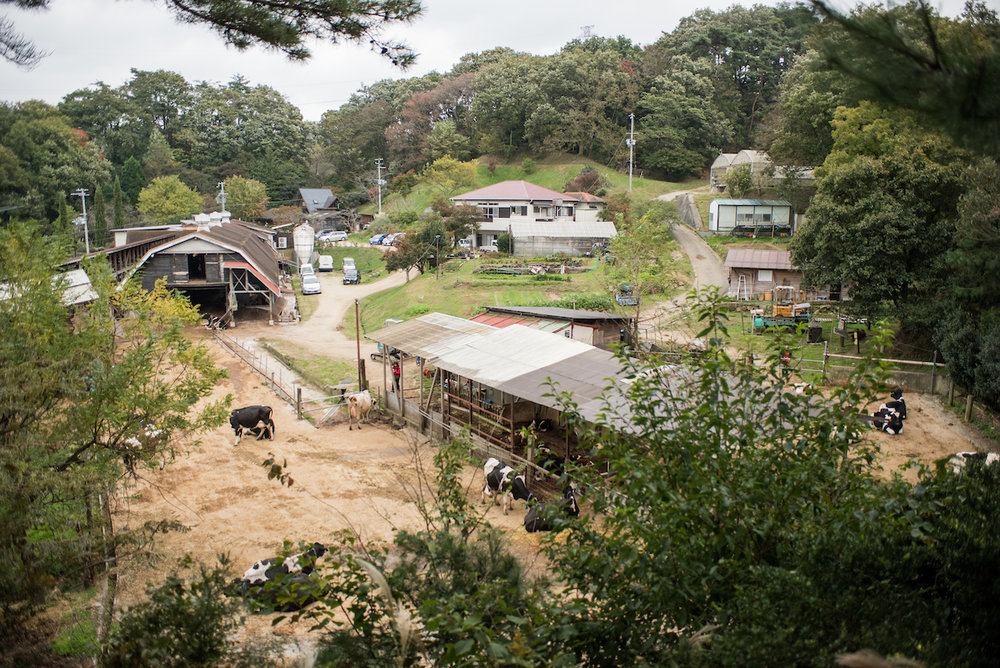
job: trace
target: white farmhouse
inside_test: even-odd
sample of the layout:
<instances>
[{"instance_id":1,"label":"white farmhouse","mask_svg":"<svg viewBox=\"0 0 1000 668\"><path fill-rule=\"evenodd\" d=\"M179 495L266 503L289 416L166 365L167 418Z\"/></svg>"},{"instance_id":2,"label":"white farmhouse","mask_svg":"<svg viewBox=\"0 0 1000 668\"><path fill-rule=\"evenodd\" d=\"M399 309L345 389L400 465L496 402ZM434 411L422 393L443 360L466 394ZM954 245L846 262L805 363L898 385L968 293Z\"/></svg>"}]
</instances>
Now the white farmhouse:
<instances>
[{"instance_id":1,"label":"white farmhouse","mask_svg":"<svg viewBox=\"0 0 1000 668\"><path fill-rule=\"evenodd\" d=\"M506 181L455 196L450 199L457 205L474 206L483 214L474 241L474 247L491 246L502 233L510 234L514 241L514 254L522 256L561 253L577 255L590 251L595 243L605 243L617 233L612 222L598 220L604 206L604 200L592 194L579 192L561 193L524 181Z\"/></svg>"}]
</instances>

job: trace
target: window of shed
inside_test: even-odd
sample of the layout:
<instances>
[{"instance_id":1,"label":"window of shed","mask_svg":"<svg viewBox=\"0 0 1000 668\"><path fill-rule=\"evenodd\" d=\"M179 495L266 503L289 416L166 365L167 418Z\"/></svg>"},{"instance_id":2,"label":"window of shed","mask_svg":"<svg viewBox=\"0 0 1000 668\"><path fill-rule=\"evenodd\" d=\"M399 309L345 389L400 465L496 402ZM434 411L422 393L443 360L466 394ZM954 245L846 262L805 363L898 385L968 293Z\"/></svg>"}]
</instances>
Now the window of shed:
<instances>
[{"instance_id":1,"label":"window of shed","mask_svg":"<svg viewBox=\"0 0 1000 668\"><path fill-rule=\"evenodd\" d=\"M758 272L757 280L761 282L773 282L773 270L759 269Z\"/></svg>"}]
</instances>

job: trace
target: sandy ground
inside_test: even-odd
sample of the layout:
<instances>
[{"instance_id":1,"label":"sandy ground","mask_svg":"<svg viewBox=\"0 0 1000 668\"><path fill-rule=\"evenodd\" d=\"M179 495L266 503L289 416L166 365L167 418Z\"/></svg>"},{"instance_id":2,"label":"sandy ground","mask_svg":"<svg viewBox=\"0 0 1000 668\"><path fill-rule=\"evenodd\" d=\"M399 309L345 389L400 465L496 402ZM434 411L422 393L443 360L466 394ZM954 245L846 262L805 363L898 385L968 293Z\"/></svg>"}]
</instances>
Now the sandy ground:
<instances>
[{"instance_id":1,"label":"sandy ground","mask_svg":"<svg viewBox=\"0 0 1000 668\"><path fill-rule=\"evenodd\" d=\"M210 339L219 364L229 370L229 379L216 388L213 399L232 392L235 406L266 404L275 408L276 435L273 441L246 439L237 447L229 425L201 435L199 442L176 443L182 453L162 471L151 471L117 510L116 521L121 527L168 519L184 523L191 531L159 535L155 548L163 558L157 563L124 560L120 588L120 606L140 599L146 584L159 582L174 566L174 559L187 553L203 563L213 563L219 553L229 553L236 576L257 560L277 554L283 541L328 542L339 529L350 529L367 541L389 543L394 527L420 528L424 525L413 500L419 486L416 458L421 458L429 471L432 448L425 437L381 423L368 424L360 431L349 431L346 424L319 428L295 418L293 409L279 400L255 375ZM885 469L891 471L912 458L927 463L957 451L996 447L945 410L935 397L907 394L909 416L901 436L871 433L885 451ZM287 339L326 350L329 356L354 360L357 344L339 332L340 321L355 299L403 281L401 274L367 286L343 286L337 273L323 275L323 302L307 324L286 327L240 326L233 334ZM490 522L508 531L515 552L531 570L540 568L539 537L522 531L523 505L518 502L508 517L496 505L484 510ZM258 615L248 619L244 632L250 635L273 634L295 642L307 639L307 625L284 622L271 628L271 616ZM269 479L261 464L271 453L284 462L295 483L289 488ZM482 472L471 465L464 473L470 496L478 501ZM366 354L372 344L363 344L362 354Z\"/></svg>"}]
</instances>

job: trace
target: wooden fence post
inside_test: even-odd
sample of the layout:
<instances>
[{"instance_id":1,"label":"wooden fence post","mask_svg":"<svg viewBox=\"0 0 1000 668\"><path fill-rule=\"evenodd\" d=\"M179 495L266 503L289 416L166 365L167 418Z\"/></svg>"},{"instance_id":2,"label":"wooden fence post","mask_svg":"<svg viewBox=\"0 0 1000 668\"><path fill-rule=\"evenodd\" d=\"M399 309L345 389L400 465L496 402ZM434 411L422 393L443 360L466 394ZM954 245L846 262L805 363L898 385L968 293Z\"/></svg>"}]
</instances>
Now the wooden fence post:
<instances>
[{"instance_id":1,"label":"wooden fence post","mask_svg":"<svg viewBox=\"0 0 1000 668\"><path fill-rule=\"evenodd\" d=\"M937 354L937 350L934 350L933 361L931 375L931 394L934 394L935 390L936 382L936 374Z\"/></svg>"},{"instance_id":2,"label":"wooden fence post","mask_svg":"<svg viewBox=\"0 0 1000 668\"><path fill-rule=\"evenodd\" d=\"M966 405L964 413L964 422L968 422L971 420L973 404L973 396L970 392L967 396L966 401Z\"/></svg>"},{"instance_id":3,"label":"wooden fence post","mask_svg":"<svg viewBox=\"0 0 1000 668\"><path fill-rule=\"evenodd\" d=\"M300 421L302 418L302 388L297 386L296 391L296 411L297 417Z\"/></svg>"}]
</instances>

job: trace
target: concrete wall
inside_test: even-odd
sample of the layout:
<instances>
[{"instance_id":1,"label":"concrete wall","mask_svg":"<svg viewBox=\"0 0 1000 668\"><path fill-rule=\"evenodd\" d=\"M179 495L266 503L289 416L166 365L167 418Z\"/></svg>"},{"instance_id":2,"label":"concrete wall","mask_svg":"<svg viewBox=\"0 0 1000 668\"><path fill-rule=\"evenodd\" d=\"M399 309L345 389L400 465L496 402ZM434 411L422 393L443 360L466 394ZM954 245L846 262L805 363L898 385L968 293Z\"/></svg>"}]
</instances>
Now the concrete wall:
<instances>
[{"instance_id":1,"label":"concrete wall","mask_svg":"<svg viewBox=\"0 0 1000 668\"><path fill-rule=\"evenodd\" d=\"M904 399L906 391L926 394L947 395L951 388L952 381L945 371L939 368L932 378L931 373L923 373L900 371L893 371L886 382L889 387L898 386L904 390ZM827 374L828 383L835 385L845 385L854 371L853 367L833 367L828 367Z\"/></svg>"},{"instance_id":2,"label":"concrete wall","mask_svg":"<svg viewBox=\"0 0 1000 668\"><path fill-rule=\"evenodd\" d=\"M686 193L676 197L675 201L680 219L687 225L695 230L703 229L702 222L693 197L690 193Z\"/></svg>"}]
</instances>

